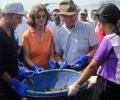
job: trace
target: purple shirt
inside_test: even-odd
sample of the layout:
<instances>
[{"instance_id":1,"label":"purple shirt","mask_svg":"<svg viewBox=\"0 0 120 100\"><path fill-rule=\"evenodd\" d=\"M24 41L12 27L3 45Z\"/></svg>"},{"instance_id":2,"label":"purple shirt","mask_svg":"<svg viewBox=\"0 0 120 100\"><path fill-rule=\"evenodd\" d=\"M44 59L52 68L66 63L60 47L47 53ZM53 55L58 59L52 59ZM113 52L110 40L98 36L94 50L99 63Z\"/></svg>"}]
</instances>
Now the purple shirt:
<instances>
[{"instance_id":1,"label":"purple shirt","mask_svg":"<svg viewBox=\"0 0 120 100\"><path fill-rule=\"evenodd\" d=\"M98 75L102 76L104 78L117 84L120 84L120 36L119 36L114 33L112 34L106 35L100 45L100 46L96 52L94 56L94 60L95 60L101 65L99 69L98 70Z\"/></svg>"}]
</instances>

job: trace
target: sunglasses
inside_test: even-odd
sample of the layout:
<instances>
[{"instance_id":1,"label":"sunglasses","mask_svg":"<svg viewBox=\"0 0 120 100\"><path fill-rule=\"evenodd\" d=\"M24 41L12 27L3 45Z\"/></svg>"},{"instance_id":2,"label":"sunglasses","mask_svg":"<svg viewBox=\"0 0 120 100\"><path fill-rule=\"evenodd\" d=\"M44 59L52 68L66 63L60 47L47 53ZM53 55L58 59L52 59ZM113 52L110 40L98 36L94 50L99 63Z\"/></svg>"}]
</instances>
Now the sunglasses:
<instances>
[{"instance_id":1,"label":"sunglasses","mask_svg":"<svg viewBox=\"0 0 120 100\"><path fill-rule=\"evenodd\" d=\"M45 19L46 17L46 15L38 15L34 17L37 19L42 19L40 18Z\"/></svg>"},{"instance_id":2,"label":"sunglasses","mask_svg":"<svg viewBox=\"0 0 120 100\"><path fill-rule=\"evenodd\" d=\"M86 16L88 15L86 14L80 13L82 14L79 15Z\"/></svg>"}]
</instances>

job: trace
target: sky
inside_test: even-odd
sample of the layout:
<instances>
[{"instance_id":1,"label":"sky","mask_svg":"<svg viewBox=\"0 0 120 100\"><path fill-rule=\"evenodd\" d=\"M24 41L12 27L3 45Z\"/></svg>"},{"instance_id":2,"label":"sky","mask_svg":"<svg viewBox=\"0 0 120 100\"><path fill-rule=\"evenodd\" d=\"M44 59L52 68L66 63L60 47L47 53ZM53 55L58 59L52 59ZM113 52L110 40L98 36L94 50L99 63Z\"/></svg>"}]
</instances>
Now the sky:
<instances>
[{"instance_id":1,"label":"sky","mask_svg":"<svg viewBox=\"0 0 120 100\"><path fill-rule=\"evenodd\" d=\"M27 10L31 8L31 6L37 3L41 3L45 4L46 3L50 3L50 5L48 7L50 10L56 8L60 7L59 6L59 3L63 0L17 0L15 1L19 1L23 3L25 9ZM77 4L79 6L88 5L92 4L96 4L96 0L73 0L75 4ZM0 0L0 7L2 7L2 5L6 2L10 1L12 0ZM100 0L97 0L98 3Z\"/></svg>"},{"instance_id":2,"label":"sky","mask_svg":"<svg viewBox=\"0 0 120 100\"><path fill-rule=\"evenodd\" d=\"M44 3L42 4L49 3L50 3L47 8L51 11L56 8L59 8L59 3L63 0L16 0L14 1L19 1L23 3L25 10L28 11L32 6L33 5L39 3ZM99 8L100 4L101 3L105 1L112 1L110 0L73 0L75 4L79 6L81 9L86 8L89 10L96 8ZM0 0L0 9L4 3L12 0ZM116 0L111 0L114 1ZM120 2L119 0L116 1L119 1Z\"/></svg>"}]
</instances>

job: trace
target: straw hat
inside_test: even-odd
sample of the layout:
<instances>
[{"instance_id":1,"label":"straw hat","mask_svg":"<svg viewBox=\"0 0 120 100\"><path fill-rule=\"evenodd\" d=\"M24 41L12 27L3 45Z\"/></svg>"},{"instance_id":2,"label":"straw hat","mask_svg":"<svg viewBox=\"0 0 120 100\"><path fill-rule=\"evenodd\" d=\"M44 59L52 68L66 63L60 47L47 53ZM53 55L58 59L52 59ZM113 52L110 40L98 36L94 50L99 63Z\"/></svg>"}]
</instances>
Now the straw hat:
<instances>
[{"instance_id":1,"label":"straw hat","mask_svg":"<svg viewBox=\"0 0 120 100\"><path fill-rule=\"evenodd\" d=\"M76 6L72 0L65 0L61 2L59 6L60 8L60 13L58 14L65 15L70 15L68 16L78 13L80 9L79 9L77 5Z\"/></svg>"}]
</instances>

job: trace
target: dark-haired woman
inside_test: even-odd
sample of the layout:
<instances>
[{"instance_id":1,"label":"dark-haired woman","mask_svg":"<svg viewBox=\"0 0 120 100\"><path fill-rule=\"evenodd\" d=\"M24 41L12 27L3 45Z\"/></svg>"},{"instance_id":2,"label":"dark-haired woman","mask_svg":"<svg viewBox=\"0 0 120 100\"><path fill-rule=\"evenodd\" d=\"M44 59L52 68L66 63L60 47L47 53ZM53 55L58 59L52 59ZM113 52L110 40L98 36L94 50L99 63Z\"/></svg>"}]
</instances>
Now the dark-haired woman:
<instances>
[{"instance_id":1,"label":"dark-haired woman","mask_svg":"<svg viewBox=\"0 0 120 100\"><path fill-rule=\"evenodd\" d=\"M37 4L35 5L34 5L29 13L28 23L30 26L30 28L23 33L23 44L25 59L26 63L30 66L29 67L37 72L38 72L42 69L47 70L48 68L48 62L51 57L52 57L53 53L53 38L52 34L50 30L46 28L46 25L48 21L49 15L47 10L45 6L41 4Z\"/></svg>"},{"instance_id":2,"label":"dark-haired woman","mask_svg":"<svg viewBox=\"0 0 120 100\"><path fill-rule=\"evenodd\" d=\"M100 95L96 98L93 99L96 100L114 100L116 97L116 100L120 100L120 12L119 8L115 5L111 3L103 5L99 10L98 15L99 22L102 26L103 31L107 34L106 35L100 45L94 56L92 61L91 62L87 67L84 72L81 76L74 84L69 87L69 90L68 95L71 96L76 95L79 90L81 86L84 82L88 80L88 79L93 73L95 71L98 69L97 75L98 74L97 84L96 91L100 90L98 95ZM103 89L100 89L101 85ZM97 92L93 93L96 94Z\"/></svg>"}]
</instances>

